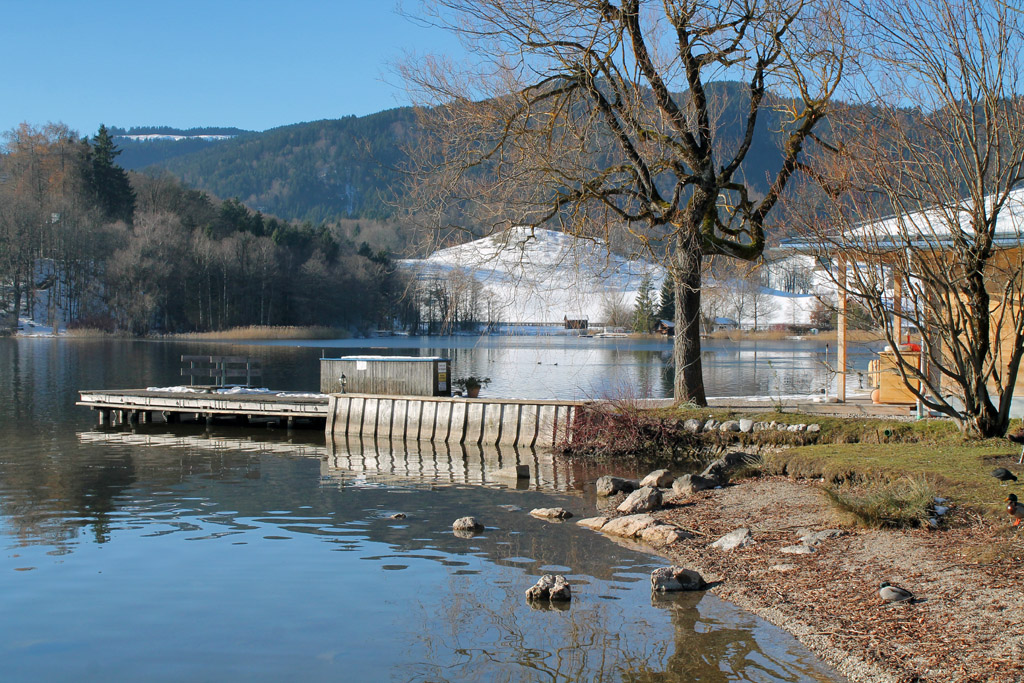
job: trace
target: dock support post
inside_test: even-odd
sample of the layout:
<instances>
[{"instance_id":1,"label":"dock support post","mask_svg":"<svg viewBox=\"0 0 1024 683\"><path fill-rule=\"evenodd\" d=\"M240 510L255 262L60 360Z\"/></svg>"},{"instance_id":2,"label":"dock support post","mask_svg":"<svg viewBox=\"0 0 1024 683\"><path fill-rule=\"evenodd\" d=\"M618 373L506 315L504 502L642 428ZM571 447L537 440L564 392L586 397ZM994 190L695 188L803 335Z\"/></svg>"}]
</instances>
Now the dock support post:
<instances>
[{"instance_id":1,"label":"dock support post","mask_svg":"<svg viewBox=\"0 0 1024 683\"><path fill-rule=\"evenodd\" d=\"M181 419L180 413L167 411L164 411L163 415L166 423L171 424L176 424L180 423Z\"/></svg>"},{"instance_id":2,"label":"dock support post","mask_svg":"<svg viewBox=\"0 0 1024 683\"><path fill-rule=\"evenodd\" d=\"M112 411L109 409L97 409L98 425L101 426L110 425L112 418Z\"/></svg>"},{"instance_id":3,"label":"dock support post","mask_svg":"<svg viewBox=\"0 0 1024 683\"><path fill-rule=\"evenodd\" d=\"M294 427L295 422L295 418L293 416L289 416L286 418L286 422L287 430L291 431Z\"/></svg>"}]
</instances>

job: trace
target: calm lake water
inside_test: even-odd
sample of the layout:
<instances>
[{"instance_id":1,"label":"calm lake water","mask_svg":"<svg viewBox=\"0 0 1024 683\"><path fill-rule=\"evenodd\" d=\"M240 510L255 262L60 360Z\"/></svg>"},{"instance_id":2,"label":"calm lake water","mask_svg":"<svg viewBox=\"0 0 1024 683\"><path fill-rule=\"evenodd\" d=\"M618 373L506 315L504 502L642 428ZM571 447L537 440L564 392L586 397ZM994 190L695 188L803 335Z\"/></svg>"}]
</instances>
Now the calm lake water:
<instances>
[{"instance_id":1,"label":"calm lake water","mask_svg":"<svg viewBox=\"0 0 1024 683\"><path fill-rule=\"evenodd\" d=\"M638 394L661 395L667 345L552 339L450 338L274 345L234 345L67 339L0 339L0 651L5 681L94 680L597 681L841 681L788 634L706 593L652 599L647 576L662 561L574 526L537 520L526 514L534 507L560 505L583 517L595 514L592 480L604 471L570 464L543 453L518 453L541 473L525 488L482 486L491 454L425 446L327 445L319 431L248 430L161 424L98 430L91 411L73 406L77 389L177 385L181 353L241 353L263 358L267 385L283 389L315 389L322 347L329 356L353 353L451 355L459 371L490 375L492 395L599 396L642 381ZM813 392L813 375L778 372L786 364L804 366L817 350L772 352L774 371L743 372L746 349L709 351L725 361L709 373L709 386L752 387L770 394L773 381L790 382L801 393ZM526 604L523 593L541 573L565 573L576 597L567 609L539 609ZM485 533L469 539L453 535L450 522L471 513L488 525Z\"/></svg>"}]
</instances>

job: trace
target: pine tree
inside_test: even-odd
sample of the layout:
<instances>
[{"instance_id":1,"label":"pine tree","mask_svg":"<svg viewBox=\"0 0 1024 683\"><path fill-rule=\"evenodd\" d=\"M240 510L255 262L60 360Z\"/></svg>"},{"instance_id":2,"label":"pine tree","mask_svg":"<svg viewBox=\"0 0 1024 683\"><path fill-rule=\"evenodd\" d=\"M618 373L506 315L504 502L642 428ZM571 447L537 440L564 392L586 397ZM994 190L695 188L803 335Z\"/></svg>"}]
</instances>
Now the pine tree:
<instances>
[{"instance_id":1,"label":"pine tree","mask_svg":"<svg viewBox=\"0 0 1024 683\"><path fill-rule=\"evenodd\" d=\"M660 291L660 301L657 313L658 319L674 322L675 316L675 301L673 285L671 276L666 276Z\"/></svg>"},{"instance_id":2,"label":"pine tree","mask_svg":"<svg viewBox=\"0 0 1024 683\"><path fill-rule=\"evenodd\" d=\"M634 319L633 328L635 332L650 333L654 327L655 315L655 306L653 294L654 290L653 286L652 279L649 273L645 273L639 287L634 312Z\"/></svg>"},{"instance_id":3,"label":"pine tree","mask_svg":"<svg viewBox=\"0 0 1024 683\"><path fill-rule=\"evenodd\" d=\"M115 163L115 159L121 152L115 145L107 128L101 124L97 134L86 146L84 174L87 186L94 200L107 219L131 222L133 217L135 204L135 195L128 178L127 172Z\"/></svg>"}]
</instances>

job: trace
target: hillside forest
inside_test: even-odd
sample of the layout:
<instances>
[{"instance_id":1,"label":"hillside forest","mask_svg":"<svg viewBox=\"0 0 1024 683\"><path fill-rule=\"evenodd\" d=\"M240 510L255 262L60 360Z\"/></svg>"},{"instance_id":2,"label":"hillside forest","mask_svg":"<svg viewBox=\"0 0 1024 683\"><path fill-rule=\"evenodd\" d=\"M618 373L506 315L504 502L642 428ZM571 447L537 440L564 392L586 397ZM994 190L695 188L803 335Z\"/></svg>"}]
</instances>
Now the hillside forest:
<instances>
[{"instance_id":1,"label":"hillside forest","mask_svg":"<svg viewBox=\"0 0 1024 683\"><path fill-rule=\"evenodd\" d=\"M401 316L403 283L388 254L356 241L363 228L358 221L315 222L288 221L254 212L235 199L221 200L202 191L187 188L169 174L131 174L116 163L119 151L109 131L102 125L95 136L83 138L60 123L37 127L24 124L4 134L0 160L0 316L8 329L29 301L47 300L46 323L133 333L219 330L244 325L321 325L356 328L388 325Z\"/></svg>"}]
</instances>

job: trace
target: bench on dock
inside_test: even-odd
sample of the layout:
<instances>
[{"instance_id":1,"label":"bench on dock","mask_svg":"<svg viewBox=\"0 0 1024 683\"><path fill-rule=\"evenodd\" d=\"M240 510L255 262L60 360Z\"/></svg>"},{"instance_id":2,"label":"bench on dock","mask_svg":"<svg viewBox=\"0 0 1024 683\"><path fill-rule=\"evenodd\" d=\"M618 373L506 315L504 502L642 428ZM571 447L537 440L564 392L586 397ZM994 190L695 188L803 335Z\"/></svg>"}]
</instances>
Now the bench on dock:
<instances>
[{"instance_id":1,"label":"bench on dock","mask_svg":"<svg viewBox=\"0 0 1024 683\"><path fill-rule=\"evenodd\" d=\"M189 376L191 385L195 385L196 377L213 379L213 385L219 387L227 386L230 380L240 380L244 378L244 387L252 387L252 379L262 377L260 361L255 358L240 356L224 356L182 355L181 360L182 364L189 363L188 367L182 367L180 376ZM241 384L241 381L232 381L231 384Z\"/></svg>"}]
</instances>

